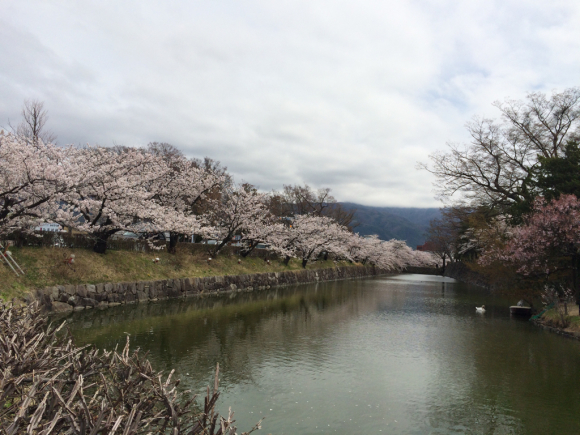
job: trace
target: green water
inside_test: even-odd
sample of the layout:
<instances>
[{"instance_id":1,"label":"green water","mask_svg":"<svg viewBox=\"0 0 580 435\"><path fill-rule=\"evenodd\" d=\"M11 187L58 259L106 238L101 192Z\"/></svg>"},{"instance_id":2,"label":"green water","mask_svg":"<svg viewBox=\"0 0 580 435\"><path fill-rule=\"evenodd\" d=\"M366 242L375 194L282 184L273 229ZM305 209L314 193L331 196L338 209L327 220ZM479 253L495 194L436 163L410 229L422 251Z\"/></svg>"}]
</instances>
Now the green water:
<instances>
[{"instance_id":1,"label":"green water","mask_svg":"<svg viewBox=\"0 0 580 435\"><path fill-rule=\"evenodd\" d=\"M504 300L448 279L419 275L402 275L365 280L333 282L200 299L179 300L75 313L69 319L78 344L91 343L107 349L125 341L126 334L130 334L132 344L150 352L152 364L162 370L176 369L185 387L198 391L211 382L216 361L221 365L221 411L233 408L239 429L247 430L260 418L266 416L261 434L580 434L580 343L552 334L510 316L507 306L515 301ZM485 303L487 313L477 314L474 307Z\"/></svg>"}]
</instances>

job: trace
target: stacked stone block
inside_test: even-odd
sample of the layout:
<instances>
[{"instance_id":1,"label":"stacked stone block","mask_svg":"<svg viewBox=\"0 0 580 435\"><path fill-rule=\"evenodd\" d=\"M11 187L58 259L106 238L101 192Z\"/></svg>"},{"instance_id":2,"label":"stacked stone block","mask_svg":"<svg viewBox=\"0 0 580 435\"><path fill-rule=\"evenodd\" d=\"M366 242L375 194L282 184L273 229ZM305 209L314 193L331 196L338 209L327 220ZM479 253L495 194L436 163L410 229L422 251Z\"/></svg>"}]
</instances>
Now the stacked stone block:
<instances>
[{"instance_id":1,"label":"stacked stone block","mask_svg":"<svg viewBox=\"0 0 580 435\"><path fill-rule=\"evenodd\" d=\"M109 307L124 304L140 303L175 298L183 298L240 291L252 291L263 290L278 286L366 277L388 273L373 267L352 266L323 269L276 272L242 275L218 276L191 278L179 278L155 281L148 281L51 286L36 291L36 299L50 311L67 311Z\"/></svg>"}]
</instances>

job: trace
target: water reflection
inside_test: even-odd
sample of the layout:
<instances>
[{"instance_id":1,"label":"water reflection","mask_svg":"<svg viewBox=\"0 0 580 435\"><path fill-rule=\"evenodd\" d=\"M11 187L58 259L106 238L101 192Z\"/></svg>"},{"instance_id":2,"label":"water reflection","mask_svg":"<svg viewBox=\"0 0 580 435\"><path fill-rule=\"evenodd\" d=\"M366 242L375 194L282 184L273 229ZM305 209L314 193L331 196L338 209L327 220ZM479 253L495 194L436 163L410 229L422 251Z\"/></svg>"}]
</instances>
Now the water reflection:
<instances>
[{"instance_id":1,"label":"water reflection","mask_svg":"<svg viewBox=\"0 0 580 435\"><path fill-rule=\"evenodd\" d=\"M74 314L70 319L76 339L80 344L90 342L110 349L131 333L132 345L148 350L155 366L161 369L176 368L186 387L198 391L209 382L216 361L222 366L222 405L233 407L241 427L248 428L262 416L266 415L263 432L279 434L314 433L403 433L407 434L490 433L579 433L580 395L576 386L580 380L580 349L578 344L509 318L509 302L461 285L452 280L419 275L400 275L362 281L346 281L229 295L225 297L147 304ZM484 315L475 314L475 305L490 307Z\"/></svg>"}]
</instances>

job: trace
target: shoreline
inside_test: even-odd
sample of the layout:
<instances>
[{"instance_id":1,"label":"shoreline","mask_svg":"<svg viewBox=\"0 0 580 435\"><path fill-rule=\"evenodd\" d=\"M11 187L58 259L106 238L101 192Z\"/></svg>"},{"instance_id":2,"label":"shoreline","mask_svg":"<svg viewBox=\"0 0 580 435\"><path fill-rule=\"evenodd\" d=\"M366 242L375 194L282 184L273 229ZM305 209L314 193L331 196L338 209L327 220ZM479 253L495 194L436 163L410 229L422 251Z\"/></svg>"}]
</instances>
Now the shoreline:
<instances>
[{"instance_id":1,"label":"shoreline","mask_svg":"<svg viewBox=\"0 0 580 435\"><path fill-rule=\"evenodd\" d=\"M150 281L133 281L129 282L50 286L32 292L24 301L28 304L38 301L43 308L52 313L61 313L96 308L101 309L126 304L153 302L160 300L185 298L237 292L265 290L271 288L299 284L366 278L392 273L392 271L381 270L371 266L339 266L331 268L298 270L237 275L230 275L169 279Z\"/></svg>"},{"instance_id":2,"label":"shoreline","mask_svg":"<svg viewBox=\"0 0 580 435\"><path fill-rule=\"evenodd\" d=\"M457 280L464 283L477 286L488 291L493 291L495 288L488 283L484 276L470 269L464 264L460 262L455 262L448 265L443 275ZM564 328L557 325L553 325L551 321L544 315L542 318L534 320L530 320L534 325L548 331L571 339L580 340L580 330L570 328L569 326ZM573 318L580 318L576 309L576 315L572 315Z\"/></svg>"},{"instance_id":3,"label":"shoreline","mask_svg":"<svg viewBox=\"0 0 580 435\"><path fill-rule=\"evenodd\" d=\"M576 340L580 340L580 331L576 331L568 330L568 328L564 328L552 326L545 323L545 321L540 319L536 320L530 320L534 325L548 331L562 336L567 338Z\"/></svg>"},{"instance_id":4,"label":"shoreline","mask_svg":"<svg viewBox=\"0 0 580 435\"><path fill-rule=\"evenodd\" d=\"M294 259L284 265L278 258L263 250L255 250L247 257L240 257L232 247L224 248L222 255L210 260L205 245L184 244L178 246L177 253L112 250L104 254L97 254L84 248L36 247L28 247L12 248L12 254L24 271L24 275L17 275L7 267L0 267L0 298L10 300L15 297L19 298L35 289L59 285L96 284L103 282L124 282L224 275L239 275L272 271L276 272L302 269L301 264ZM319 260L308 265L308 269L326 268L348 264ZM74 255L74 262L67 261Z\"/></svg>"}]
</instances>

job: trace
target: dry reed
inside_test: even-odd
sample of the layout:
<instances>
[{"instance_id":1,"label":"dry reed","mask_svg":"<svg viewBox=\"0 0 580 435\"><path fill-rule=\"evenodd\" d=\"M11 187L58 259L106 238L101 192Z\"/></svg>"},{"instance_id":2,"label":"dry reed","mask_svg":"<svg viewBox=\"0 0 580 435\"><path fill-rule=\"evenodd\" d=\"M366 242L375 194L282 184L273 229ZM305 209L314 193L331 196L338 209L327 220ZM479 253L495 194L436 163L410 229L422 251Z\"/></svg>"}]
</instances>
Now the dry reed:
<instances>
[{"instance_id":1,"label":"dry reed","mask_svg":"<svg viewBox=\"0 0 580 435\"><path fill-rule=\"evenodd\" d=\"M173 371L166 376L154 370L149 361L136 350L131 352L128 339L122 351L101 351L91 346L76 347L64 323L57 327L49 323L36 305L19 307L8 305L0 301L0 433L10 435L27 433L42 435L57 434L84 435L111 434L130 435L143 434L234 435L236 430L231 409L227 418L219 416L215 408L219 396L218 385L219 365L216 369L213 390L208 387L203 406L197 408L194 394L189 391L180 391ZM259 428L259 422L249 433Z\"/></svg>"}]
</instances>

